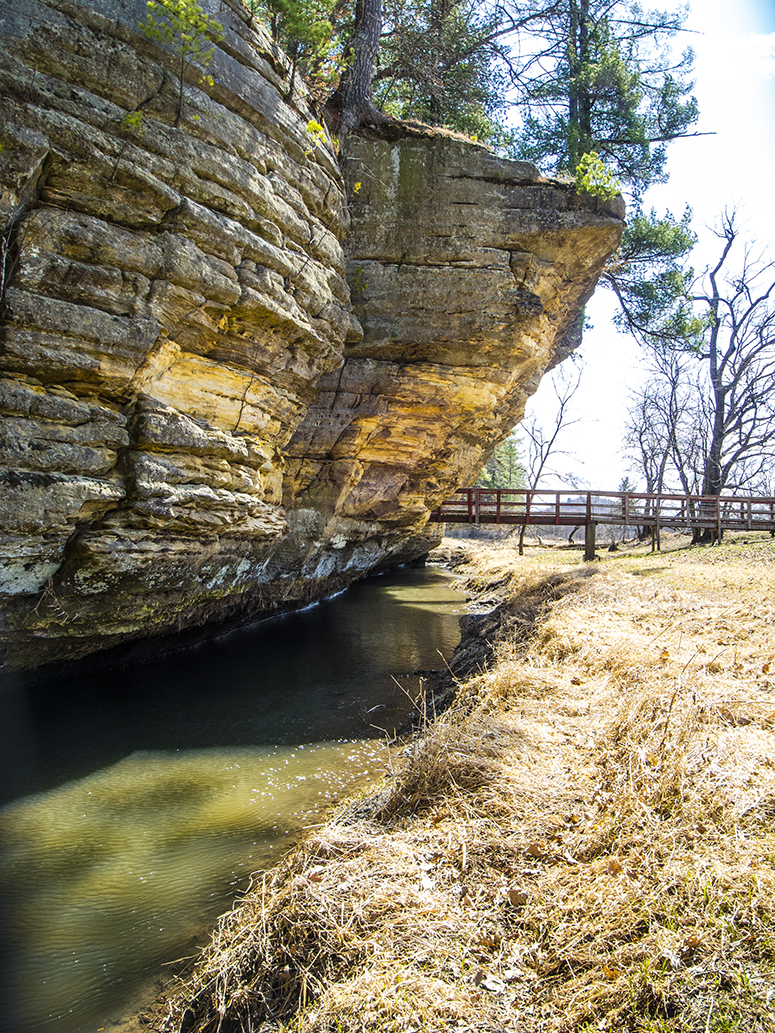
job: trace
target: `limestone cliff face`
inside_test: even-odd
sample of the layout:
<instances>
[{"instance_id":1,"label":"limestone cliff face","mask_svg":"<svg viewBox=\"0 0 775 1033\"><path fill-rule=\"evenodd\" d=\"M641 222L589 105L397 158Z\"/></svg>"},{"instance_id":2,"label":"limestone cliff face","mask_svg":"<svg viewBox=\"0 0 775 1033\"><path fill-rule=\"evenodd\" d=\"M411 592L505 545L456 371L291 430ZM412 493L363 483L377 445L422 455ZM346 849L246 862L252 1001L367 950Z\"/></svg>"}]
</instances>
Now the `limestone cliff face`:
<instances>
[{"instance_id":1,"label":"limestone cliff face","mask_svg":"<svg viewBox=\"0 0 775 1033\"><path fill-rule=\"evenodd\" d=\"M0 221L3 227L2 378L0 382L0 626L9 665L27 668L233 614L244 617L312 598L380 565L427 550L421 534L431 507L472 473L515 422L545 369L563 356L578 314L620 234L622 211L585 205L569 186L545 180L529 165L497 160L485 149L445 134L405 131L348 139L339 159L307 129L311 114L297 83L289 100L289 63L235 0L203 4L226 30L207 73L188 67L179 111L178 58L143 36L144 0L5 0L0 17L4 61L0 70Z\"/></svg>"},{"instance_id":2,"label":"limestone cliff face","mask_svg":"<svg viewBox=\"0 0 775 1033\"><path fill-rule=\"evenodd\" d=\"M592 292L605 260L618 243L623 212L619 198L609 210L591 211L568 186L542 178L531 164L500 160L485 149L452 136L398 128L378 136L347 139L343 158L353 225L345 244L355 312L365 330L362 339L346 346L344 366L320 378L318 397L289 445L295 497L320 498L320 480L334 484L335 511L344 517L406 527L423 523L431 505L479 471L494 447L518 422L543 373L573 350L579 313Z\"/></svg>"}]
</instances>

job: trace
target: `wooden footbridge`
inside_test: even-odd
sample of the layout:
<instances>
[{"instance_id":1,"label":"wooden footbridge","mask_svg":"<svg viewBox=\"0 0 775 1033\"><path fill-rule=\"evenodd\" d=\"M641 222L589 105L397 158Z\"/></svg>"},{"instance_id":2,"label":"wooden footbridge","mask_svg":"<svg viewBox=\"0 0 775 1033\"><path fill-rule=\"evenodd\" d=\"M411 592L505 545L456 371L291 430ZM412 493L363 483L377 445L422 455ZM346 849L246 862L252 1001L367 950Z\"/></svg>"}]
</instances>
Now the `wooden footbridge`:
<instances>
[{"instance_id":1,"label":"wooden footbridge","mask_svg":"<svg viewBox=\"0 0 775 1033\"><path fill-rule=\"evenodd\" d=\"M775 533L775 497L712 496L592 492L580 493L515 489L462 488L432 511L430 520L445 523L498 524L585 527L585 559L594 559L596 525L601 524L652 528L657 534L661 528L709 530L718 541L723 530L762 530Z\"/></svg>"}]
</instances>

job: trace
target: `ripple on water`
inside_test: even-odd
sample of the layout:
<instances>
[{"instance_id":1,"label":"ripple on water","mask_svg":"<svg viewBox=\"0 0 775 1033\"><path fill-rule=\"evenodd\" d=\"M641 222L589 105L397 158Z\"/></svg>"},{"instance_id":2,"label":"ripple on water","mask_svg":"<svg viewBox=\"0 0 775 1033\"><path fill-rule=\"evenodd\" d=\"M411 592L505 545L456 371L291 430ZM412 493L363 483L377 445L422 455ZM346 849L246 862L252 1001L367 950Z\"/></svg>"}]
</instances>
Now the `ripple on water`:
<instances>
[{"instance_id":1,"label":"ripple on water","mask_svg":"<svg viewBox=\"0 0 775 1033\"><path fill-rule=\"evenodd\" d=\"M161 964L190 950L204 926L227 908L236 890L246 885L249 873L272 862L299 830L340 794L384 769L384 747L373 742L340 742L291 747L233 750L219 749L176 753L138 752L95 775L4 807L0 812L0 877L5 915L12 937L4 967L12 985L35 988L13 1017L15 1033L38 1030L54 1018L58 1032L79 1033L120 1017L121 1005Z\"/></svg>"}]
</instances>

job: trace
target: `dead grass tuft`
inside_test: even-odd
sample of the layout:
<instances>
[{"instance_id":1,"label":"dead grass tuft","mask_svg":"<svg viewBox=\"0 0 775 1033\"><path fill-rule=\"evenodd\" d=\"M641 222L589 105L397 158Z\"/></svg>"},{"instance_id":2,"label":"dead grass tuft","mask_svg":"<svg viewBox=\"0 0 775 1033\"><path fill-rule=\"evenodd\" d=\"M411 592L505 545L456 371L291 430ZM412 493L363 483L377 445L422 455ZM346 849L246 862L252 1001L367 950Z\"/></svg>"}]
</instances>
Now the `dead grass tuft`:
<instances>
[{"instance_id":1,"label":"dead grass tuft","mask_svg":"<svg viewBox=\"0 0 775 1033\"><path fill-rule=\"evenodd\" d=\"M441 803L455 805L464 800L469 808L491 806L490 794L484 793L484 802L478 799L497 777L500 767L498 763L516 734L502 723L496 723L479 708L472 713L469 707L455 706L437 719L429 730L415 740L406 750L390 791L374 812L377 819L388 820L398 815L405 816L420 814Z\"/></svg>"}]
</instances>

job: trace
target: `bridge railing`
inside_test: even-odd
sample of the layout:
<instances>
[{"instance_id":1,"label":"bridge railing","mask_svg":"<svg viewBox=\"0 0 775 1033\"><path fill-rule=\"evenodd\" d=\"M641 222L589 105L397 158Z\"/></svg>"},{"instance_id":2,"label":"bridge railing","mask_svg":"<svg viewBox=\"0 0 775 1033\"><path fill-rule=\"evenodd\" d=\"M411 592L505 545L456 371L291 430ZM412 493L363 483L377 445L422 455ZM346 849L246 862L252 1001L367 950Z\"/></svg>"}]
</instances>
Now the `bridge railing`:
<instances>
[{"instance_id":1,"label":"bridge railing","mask_svg":"<svg viewBox=\"0 0 775 1033\"><path fill-rule=\"evenodd\" d=\"M438 522L455 523L481 523L580 526L594 523L650 527L768 530L775 530L775 498L765 497L709 496L642 493L585 493L516 489L462 488L433 511L431 519Z\"/></svg>"}]
</instances>

